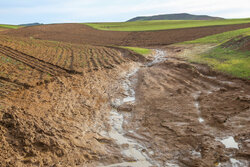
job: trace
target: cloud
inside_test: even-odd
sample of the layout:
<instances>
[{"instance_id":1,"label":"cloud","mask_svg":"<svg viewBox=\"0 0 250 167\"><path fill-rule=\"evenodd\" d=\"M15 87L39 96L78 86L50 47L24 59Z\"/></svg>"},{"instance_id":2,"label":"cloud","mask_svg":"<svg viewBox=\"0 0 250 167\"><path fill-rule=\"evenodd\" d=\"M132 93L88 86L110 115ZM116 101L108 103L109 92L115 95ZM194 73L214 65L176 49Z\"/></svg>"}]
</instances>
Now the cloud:
<instances>
[{"instance_id":1,"label":"cloud","mask_svg":"<svg viewBox=\"0 0 250 167\"><path fill-rule=\"evenodd\" d=\"M42 1L32 0L13 0L11 1L0 2L0 23L9 23L16 24L26 22L41 22L45 23L58 22L74 22L107 21L122 21L140 15L148 15L172 13L182 13L205 14L230 18L250 17L250 0L211 0L207 1L195 0L105 0L107 1L99 0L46 0Z\"/></svg>"}]
</instances>

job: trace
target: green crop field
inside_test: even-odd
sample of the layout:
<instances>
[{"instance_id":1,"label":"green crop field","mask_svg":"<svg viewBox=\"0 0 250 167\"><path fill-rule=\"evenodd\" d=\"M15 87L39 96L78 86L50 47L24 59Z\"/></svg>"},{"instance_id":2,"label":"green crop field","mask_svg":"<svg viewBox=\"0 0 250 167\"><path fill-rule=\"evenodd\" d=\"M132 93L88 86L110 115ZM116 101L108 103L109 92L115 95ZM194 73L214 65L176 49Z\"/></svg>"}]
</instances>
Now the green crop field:
<instances>
[{"instance_id":1,"label":"green crop field","mask_svg":"<svg viewBox=\"0 0 250 167\"><path fill-rule=\"evenodd\" d=\"M189 41L181 43L182 44L217 44L217 46L207 52L198 55L186 56L187 59L192 62L203 63L207 64L213 68L217 70L222 71L231 75L234 76L242 78L250 79L250 51L245 50L245 51L237 49L233 49L240 47L234 45L240 45L239 43L235 42L232 47L223 47L223 45L222 44L234 38L236 41L242 38L243 37L250 36L250 28L245 28L247 29L242 29L223 33L210 36L191 41Z\"/></svg>"},{"instance_id":2,"label":"green crop field","mask_svg":"<svg viewBox=\"0 0 250 167\"><path fill-rule=\"evenodd\" d=\"M135 47L122 47L120 48L124 48L134 51L134 52L142 55L146 55L151 53L151 50L150 49Z\"/></svg>"},{"instance_id":3,"label":"green crop field","mask_svg":"<svg viewBox=\"0 0 250 167\"><path fill-rule=\"evenodd\" d=\"M23 26L14 25L10 25L0 24L0 28L4 28L15 29L22 27Z\"/></svg>"},{"instance_id":4,"label":"green crop field","mask_svg":"<svg viewBox=\"0 0 250 167\"><path fill-rule=\"evenodd\" d=\"M103 23L83 23L85 24L92 27L96 29L102 30L117 31L150 31L157 30L176 29L181 28L198 27L207 26L222 25L239 24L246 23L250 23L250 18L246 18L248 19L235 19L215 20L166 20L146 21L127 22L123 22Z\"/></svg>"}]
</instances>

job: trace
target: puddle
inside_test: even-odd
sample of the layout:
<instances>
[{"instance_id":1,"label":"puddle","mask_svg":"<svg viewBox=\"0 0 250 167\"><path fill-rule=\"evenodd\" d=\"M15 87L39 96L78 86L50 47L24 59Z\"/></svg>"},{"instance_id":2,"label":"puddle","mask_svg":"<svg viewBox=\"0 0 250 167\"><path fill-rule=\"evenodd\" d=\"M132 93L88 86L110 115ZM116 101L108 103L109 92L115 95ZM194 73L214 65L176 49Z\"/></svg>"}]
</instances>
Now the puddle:
<instances>
[{"instance_id":1,"label":"puddle","mask_svg":"<svg viewBox=\"0 0 250 167\"><path fill-rule=\"evenodd\" d=\"M178 167L180 166L172 163L167 162L166 164L165 162L165 167Z\"/></svg>"},{"instance_id":2,"label":"puddle","mask_svg":"<svg viewBox=\"0 0 250 167\"><path fill-rule=\"evenodd\" d=\"M232 165L232 167L240 167L244 165L244 164L240 162L240 161L233 158L230 158L230 161Z\"/></svg>"},{"instance_id":3,"label":"puddle","mask_svg":"<svg viewBox=\"0 0 250 167\"><path fill-rule=\"evenodd\" d=\"M194 94L193 93L194 101L195 99L194 105L197 110L198 117L198 121L201 123L203 123L205 120L201 117L200 104L198 100L199 97L201 93L200 91L198 92Z\"/></svg>"},{"instance_id":4,"label":"puddle","mask_svg":"<svg viewBox=\"0 0 250 167\"><path fill-rule=\"evenodd\" d=\"M136 79L132 79L132 75L133 77L139 69L139 67L137 67L126 75L124 80L122 84L124 90L123 94L126 96L124 98L116 99L112 101L112 104L113 108L110 113L110 121L111 129L108 133L107 131L107 136L108 136L115 140L117 144L121 146L122 151L121 153L126 157L128 157L135 161L129 162L125 162L114 164L112 164L105 167L117 167L121 166L138 167L146 167L157 166L155 167L161 166L158 162L151 159L148 155L152 155L155 153L151 150L149 150L141 144L132 138L126 136L129 136L125 134L131 133L134 136L139 136L133 131L128 131L128 132L123 129L123 123L126 123L126 120L124 120L124 113L120 112L118 112L116 108L120 106L125 103L133 103L136 101L135 94L132 83L136 82ZM166 60L166 55L164 51L158 50L156 50L155 59L151 62L145 65L150 66ZM165 166L176 167L178 167L178 165L170 163L166 163Z\"/></svg>"},{"instance_id":5,"label":"puddle","mask_svg":"<svg viewBox=\"0 0 250 167\"><path fill-rule=\"evenodd\" d=\"M123 101L124 103L131 102L135 101L135 97L127 97L123 99Z\"/></svg>"},{"instance_id":6,"label":"puddle","mask_svg":"<svg viewBox=\"0 0 250 167\"><path fill-rule=\"evenodd\" d=\"M216 79L218 78L215 76L206 76L207 78L215 80Z\"/></svg>"},{"instance_id":7,"label":"puddle","mask_svg":"<svg viewBox=\"0 0 250 167\"><path fill-rule=\"evenodd\" d=\"M155 50L156 53L155 54L154 60L146 65L148 66L152 66L153 65L164 61L167 60L166 55L166 53L164 51L160 50Z\"/></svg>"},{"instance_id":8,"label":"puddle","mask_svg":"<svg viewBox=\"0 0 250 167\"><path fill-rule=\"evenodd\" d=\"M126 133L127 133L123 128L124 118L123 114L119 112L118 112L114 107L110 113L110 121L111 129L108 133L108 136L115 140L117 144L123 146L127 146L123 148L122 149L122 154L127 157L134 159L134 161L130 162L125 162L114 164L112 164L105 167L108 167L126 166L137 167L149 167L154 165L151 160L146 153L146 148L139 143L137 141L130 138L126 137ZM127 96L121 99L116 99L112 102L112 106L117 107L125 103L134 103L136 99L135 98L135 92L132 87L132 84L129 78L136 74L139 68L135 68L135 69L128 74L127 74L125 79L122 85L124 89L124 94ZM133 131L129 131L129 133L136 133Z\"/></svg>"},{"instance_id":9,"label":"puddle","mask_svg":"<svg viewBox=\"0 0 250 167\"><path fill-rule=\"evenodd\" d=\"M201 158L201 153L194 150L191 152L192 155L197 157Z\"/></svg>"},{"instance_id":10,"label":"puddle","mask_svg":"<svg viewBox=\"0 0 250 167\"><path fill-rule=\"evenodd\" d=\"M126 137L126 133L123 128L122 126L124 121L123 115L119 113L118 113L116 109L113 109L111 112L111 118L110 122L112 127L108 134L112 139L115 139L116 143L120 145L127 145L127 147L125 148L123 148L122 154L135 160L134 162L126 162L115 164L109 165L105 167L122 166L127 166L136 167L143 166L147 167L152 166L148 157L145 153L144 153L141 151L147 149L141 145L134 140Z\"/></svg>"},{"instance_id":11,"label":"puddle","mask_svg":"<svg viewBox=\"0 0 250 167\"><path fill-rule=\"evenodd\" d=\"M245 160L238 160L234 158L230 158L228 162L218 163L219 164L215 166L220 167L245 167L249 166L249 162Z\"/></svg>"},{"instance_id":12,"label":"puddle","mask_svg":"<svg viewBox=\"0 0 250 167\"><path fill-rule=\"evenodd\" d=\"M226 138L227 139L219 140L219 141L224 144L226 148L234 148L239 149L238 144L231 135L230 137Z\"/></svg>"},{"instance_id":13,"label":"puddle","mask_svg":"<svg viewBox=\"0 0 250 167\"><path fill-rule=\"evenodd\" d=\"M234 85L234 82L228 81L219 81L223 84Z\"/></svg>"}]
</instances>

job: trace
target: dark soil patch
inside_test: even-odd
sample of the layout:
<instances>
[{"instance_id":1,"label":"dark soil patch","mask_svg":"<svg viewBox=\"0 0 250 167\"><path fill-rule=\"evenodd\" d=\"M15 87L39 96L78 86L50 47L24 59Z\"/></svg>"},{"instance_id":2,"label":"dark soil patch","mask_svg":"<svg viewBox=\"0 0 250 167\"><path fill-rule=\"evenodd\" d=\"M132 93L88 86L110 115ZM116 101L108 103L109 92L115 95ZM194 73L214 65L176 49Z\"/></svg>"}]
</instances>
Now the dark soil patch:
<instances>
[{"instance_id":1,"label":"dark soil patch","mask_svg":"<svg viewBox=\"0 0 250 167\"><path fill-rule=\"evenodd\" d=\"M168 30L156 31L132 32L127 32L105 31L97 30L82 24L57 24L45 25L30 27L26 27L14 30L9 30L0 33L3 34L14 36L26 37L30 38L30 37L38 39L60 41L83 44L102 45L109 45L132 46L142 46L146 47L167 45L175 43L180 42L197 39L206 36L224 32L239 29L250 27L250 23L246 24L231 25L221 26L213 26L203 27L189 28Z\"/></svg>"}]
</instances>

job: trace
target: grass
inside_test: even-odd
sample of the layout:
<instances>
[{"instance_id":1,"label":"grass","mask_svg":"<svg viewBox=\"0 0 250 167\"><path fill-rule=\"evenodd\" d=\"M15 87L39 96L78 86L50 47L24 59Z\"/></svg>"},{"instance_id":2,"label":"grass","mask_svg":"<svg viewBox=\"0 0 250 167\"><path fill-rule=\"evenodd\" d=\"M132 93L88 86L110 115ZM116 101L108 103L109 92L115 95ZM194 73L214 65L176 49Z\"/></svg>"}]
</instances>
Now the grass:
<instances>
[{"instance_id":1,"label":"grass","mask_svg":"<svg viewBox=\"0 0 250 167\"><path fill-rule=\"evenodd\" d=\"M237 46L228 48L222 47L221 44L222 44L233 38L236 40L241 38L238 36L250 36L250 28L244 28L246 29L242 29L223 33L209 36L195 40L181 43L182 44L217 44L217 46L210 50L204 53L196 55L191 55L186 57L189 61L194 62L207 64L213 68L214 69L231 75L236 77L250 79L250 51L243 51L232 48L238 48Z\"/></svg>"},{"instance_id":2,"label":"grass","mask_svg":"<svg viewBox=\"0 0 250 167\"><path fill-rule=\"evenodd\" d=\"M213 68L214 69L231 75L236 77L250 79L250 51L240 51L234 50L227 48L223 48L219 46L205 53L198 55L195 56L190 59L191 62L203 63L207 64Z\"/></svg>"},{"instance_id":3,"label":"grass","mask_svg":"<svg viewBox=\"0 0 250 167\"><path fill-rule=\"evenodd\" d=\"M151 53L151 50L149 49L144 48L132 47L122 47L120 48L124 48L134 51L134 52L142 55L146 55Z\"/></svg>"},{"instance_id":4,"label":"grass","mask_svg":"<svg viewBox=\"0 0 250 167\"><path fill-rule=\"evenodd\" d=\"M21 27L24 27L22 26L14 25L10 25L0 24L0 28L6 28L13 29L17 29Z\"/></svg>"},{"instance_id":5,"label":"grass","mask_svg":"<svg viewBox=\"0 0 250 167\"><path fill-rule=\"evenodd\" d=\"M250 28L244 28L246 29L242 29L231 31L218 34L205 37L197 39L196 40L183 42L183 44L204 44L215 43L220 44L224 42L229 40L238 36L245 36L250 35Z\"/></svg>"},{"instance_id":6,"label":"grass","mask_svg":"<svg viewBox=\"0 0 250 167\"><path fill-rule=\"evenodd\" d=\"M235 19L215 20L162 20L146 21L126 22L122 22L102 23L83 23L85 24L92 27L96 29L102 30L119 31L150 31L157 30L176 29L181 28L198 27L207 26L220 25L239 24L246 23L250 23L250 18L246 18L248 19Z\"/></svg>"}]
</instances>

